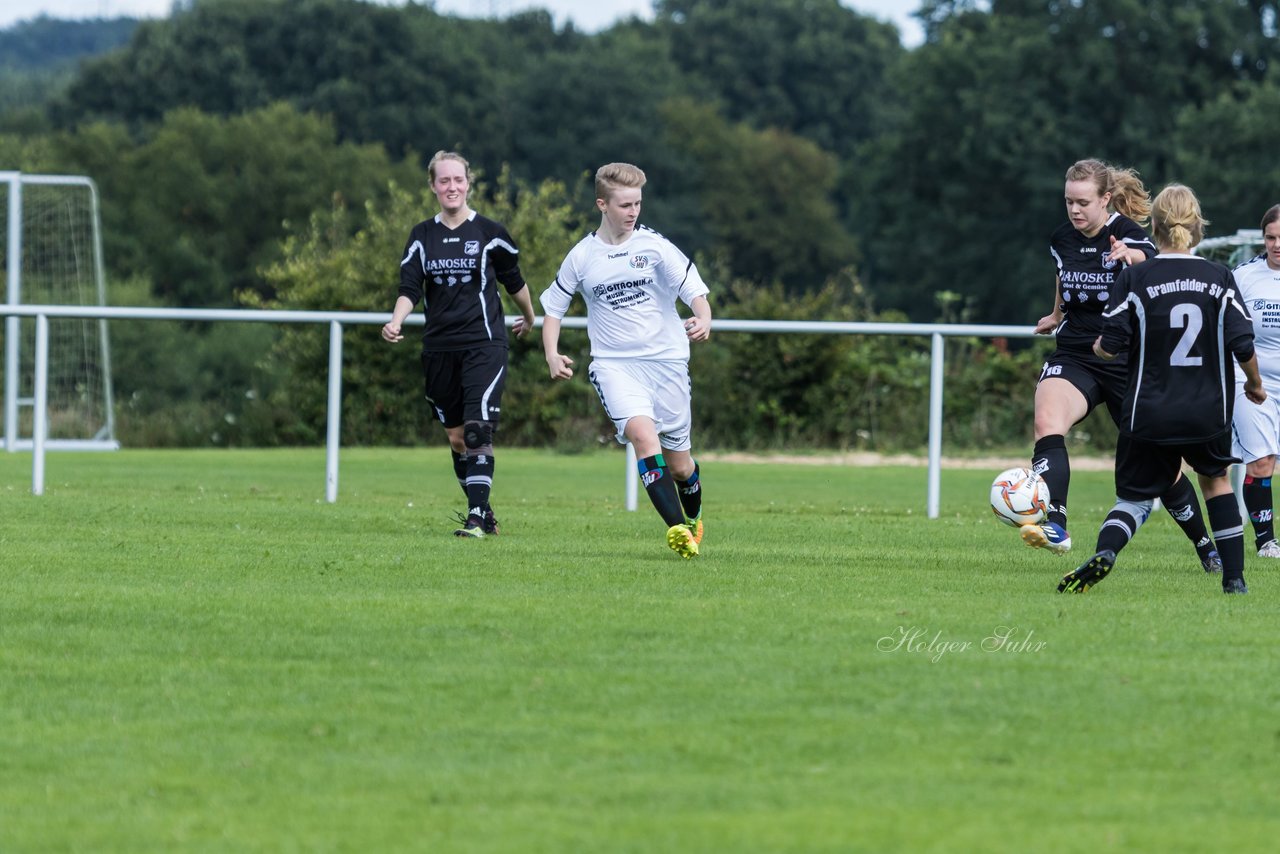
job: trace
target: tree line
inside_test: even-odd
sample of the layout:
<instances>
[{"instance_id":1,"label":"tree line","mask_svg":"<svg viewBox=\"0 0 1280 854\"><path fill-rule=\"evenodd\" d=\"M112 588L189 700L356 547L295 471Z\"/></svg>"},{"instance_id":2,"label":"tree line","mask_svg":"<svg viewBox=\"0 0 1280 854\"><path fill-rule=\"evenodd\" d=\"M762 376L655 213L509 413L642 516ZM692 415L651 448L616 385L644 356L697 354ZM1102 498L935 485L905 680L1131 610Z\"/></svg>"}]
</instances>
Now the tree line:
<instances>
[{"instance_id":1,"label":"tree line","mask_svg":"<svg viewBox=\"0 0 1280 854\"><path fill-rule=\"evenodd\" d=\"M395 209L405 219L387 228L404 231L430 211L423 164L438 147L460 149L482 173L486 208L557 226L534 242L548 257L527 252L534 291L589 222L591 169L609 160L632 160L650 173L645 219L695 254L723 283L719 313L745 306L887 318L1029 324L1051 308L1053 277L1047 236L1062 217L1062 175L1072 161L1093 156L1138 169L1151 188L1179 179L1198 190L1215 234L1250 226L1280 195L1266 149L1277 114L1275 6L1258 0L991 0L922 0L925 42L906 51L894 28L828 0L658 0L652 22L630 20L590 35L533 10L495 21L439 15L429 4L389 7L350 0L189 0L165 20L134 22L126 44L89 55L35 105L10 93L10 75L0 81L0 166L93 175L102 190L107 259L115 293L136 302L197 306L252 304L302 305L323 294L327 308L387 309L394 293L394 254L349 257L350 240L367 248L375 214ZM229 407L222 385L297 387L246 356L265 332L218 328L135 335L163 367L119 376L158 411ZM768 426L801 406L754 401L762 443L812 433L812 442L855 444L861 427ZM283 272L347 252L345 289L307 288ZM874 388L837 376L844 394Z\"/></svg>"}]
</instances>

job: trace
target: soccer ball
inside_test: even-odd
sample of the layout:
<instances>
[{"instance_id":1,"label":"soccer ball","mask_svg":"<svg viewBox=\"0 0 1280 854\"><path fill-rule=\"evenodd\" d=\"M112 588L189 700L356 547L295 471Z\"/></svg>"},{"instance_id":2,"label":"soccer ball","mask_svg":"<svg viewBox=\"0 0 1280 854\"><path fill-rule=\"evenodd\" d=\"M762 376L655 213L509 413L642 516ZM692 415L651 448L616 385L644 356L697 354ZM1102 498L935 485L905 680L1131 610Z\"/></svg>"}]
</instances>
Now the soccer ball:
<instances>
[{"instance_id":1,"label":"soccer ball","mask_svg":"<svg viewBox=\"0 0 1280 854\"><path fill-rule=\"evenodd\" d=\"M1000 473L993 482L990 493L990 504L995 515L1003 522L1013 527L1039 523L1046 519L1050 496L1048 487L1040 477L1028 468L1016 467Z\"/></svg>"}]
</instances>

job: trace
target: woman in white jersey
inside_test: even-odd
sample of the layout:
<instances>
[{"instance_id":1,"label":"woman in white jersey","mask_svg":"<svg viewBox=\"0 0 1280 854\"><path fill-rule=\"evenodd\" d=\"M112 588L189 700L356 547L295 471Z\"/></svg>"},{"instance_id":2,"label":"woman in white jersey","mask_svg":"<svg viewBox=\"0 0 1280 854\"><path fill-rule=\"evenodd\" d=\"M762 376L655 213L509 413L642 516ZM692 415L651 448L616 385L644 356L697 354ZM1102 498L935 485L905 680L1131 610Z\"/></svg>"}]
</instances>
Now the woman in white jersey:
<instances>
[{"instance_id":1,"label":"woman in white jersey","mask_svg":"<svg viewBox=\"0 0 1280 854\"><path fill-rule=\"evenodd\" d=\"M1262 219L1265 252L1235 268L1234 274L1242 297L1252 316L1256 353L1268 399L1261 406L1242 406L1243 386L1237 383L1237 402L1233 424L1233 454L1243 460L1247 466L1241 495L1254 530L1257 553L1261 557L1280 558L1280 543L1276 542L1273 515L1273 495L1271 482L1280 448L1280 364L1280 204L1269 208Z\"/></svg>"},{"instance_id":2,"label":"woman in white jersey","mask_svg":"<svg viewBox=\"0 0 1280 854\"><path fill-rule=\"evenodd\" d=\"M587 372L622 443L630 440L635 449L641 482L667 527L666 544L685 559L697 555L702 536L700 471L691 453L691 411L688 366L689 342L709 339L712 320L707 287L693 263L674 244L651 229L638 224L646 175L634 164L612 163L600 167L595 175L596 205L602 215L599 228L582 239L566 256L552 285L540 297L544 311L543 345L551 379L571 379L573 360L557 352L561 323L575 294L581 294L587 306L592 361ZM691 309L693 316L683 321L674 306L678 298Z\"/></svg>"}]
</instances>

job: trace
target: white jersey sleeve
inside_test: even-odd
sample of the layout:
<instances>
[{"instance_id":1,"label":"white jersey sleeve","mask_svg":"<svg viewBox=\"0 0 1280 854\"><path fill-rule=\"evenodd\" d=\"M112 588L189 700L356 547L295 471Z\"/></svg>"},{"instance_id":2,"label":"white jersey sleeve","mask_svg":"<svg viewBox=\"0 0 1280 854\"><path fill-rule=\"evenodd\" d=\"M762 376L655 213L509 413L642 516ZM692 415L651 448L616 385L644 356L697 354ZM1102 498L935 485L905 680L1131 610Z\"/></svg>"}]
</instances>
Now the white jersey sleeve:
<instances>
[{"instance_id":1,"label":"white jersey sleeve","mask_svg":"<svg viewBox=\"0 0 1280 854\"><path fill-rule=\"evenodd\" d=\"M660 360L688 360L689 342L675 304L677 299L687 304L710 291L691 260L672 243L648 227L640 226L626 242L614 245L602 241L593 233L578 243L564 260L555 281L540 297L545 314L563 318L575 293L581 293L587 306L592 358L622 358Z\"/></svg>"},{"instance_id":2,"label":"white jersey sleeve","mask_svg":"<svg viewBox=\"0 0 1280 854\"><path fill-rule=\"evenodd\" d=\"M540 295L539 299L545 314L561 319L566 315L574 297L581 285L581 277L578 271L578 260L583 254L583 245L593 238L589 235L573 248L562 262L561 266L553 283Z\"/></svg>"},{"instance_id":3,"label":"white jersey sleeve","mask_svg":"<svg viewBox=\"0 0 1280 854\"><path fill-rule=\"evenodd\" d=\"M1264 387L1269 395L1280 395L1280 272L1269 267L1264 256L1259 256L1235 268L1234 275L1242 298L1252 318L1255 340L1255 351ZM1243 385L1244 380L1243 371L1236 371L1237 385Z\"/></svg>"},{"instance_id":4,"label":"white jersey sleeve","mask_svg":"<svg viewBox=\"0 0 1280 854\"><path fill-rule=\"evenodd\" d=\"M665 278L673 286L676 296L689 307L698 296L706 296L710 291L692 261L677 247L669 241L660 238L663 272Z\"/></svg>"}]
</instances>

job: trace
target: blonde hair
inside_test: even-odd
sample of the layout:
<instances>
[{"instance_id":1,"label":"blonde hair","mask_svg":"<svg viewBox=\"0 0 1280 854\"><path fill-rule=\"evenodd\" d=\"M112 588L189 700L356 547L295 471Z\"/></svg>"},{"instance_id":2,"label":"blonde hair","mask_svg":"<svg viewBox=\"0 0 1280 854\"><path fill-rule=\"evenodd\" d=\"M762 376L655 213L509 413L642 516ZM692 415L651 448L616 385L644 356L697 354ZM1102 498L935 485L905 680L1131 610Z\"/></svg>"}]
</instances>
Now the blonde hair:
<instances>
[{"instance_id":1,"label":"blonde hair","mask_svg":"<svg viewBox=\"0 0 1280 854\"><path fill-rule=\"evenodd\" d=\"M597 199L608 200L614 191L624 188L639 188L643 187L647 179L644 172L640 168L628 163L615 162L601 166L595 173L595 193Z\"/></svg>"},{"instance_id":2,"label":"blonde hair","mask_svg":"<svg viewBox=\"0 0 1280 854\"><path fill-rule=\"evenodd\" d=\"M1077 162L1068 169L1065 176L1067 181L1088 181L1094 185L1100 197L1107 193L1111 193L1109 208L1131 219L1140 225L1146 225L1150 217L1152 208L1149 194L1135 169L1122 169L1095 159L1086 159Z\"/></svg>"},{"instance_id":3,"label":"blonde hair","mask_svg":"<svg viewBox=\"0 0 1280 854\"><path fill-rule=\"evenodd\" d=\"M472 179L472 175L468 161L461 155L455 152L443 150L439 150L432 157L428 164L428 172L429 182L433 184L436 178L436 167L437 163L443 160L452 160L458 162L463 166L467 182L471 183Z\"/></svg>"},{"instance_id":4,"label":"blonde hair","mask_svg":"<svg viewBox=\"0 0 1280 854\"><path fill-rule=\"evenodd\" d=\"M1189 187L1175 183L1167 186L1157 195L1152 204L1153 233L1157 245L1162 249L1167 248L1181 252L1188 252L1201 241L1208 221L1203 218L1197 197Z\"/></svg>"}]
</instances>

